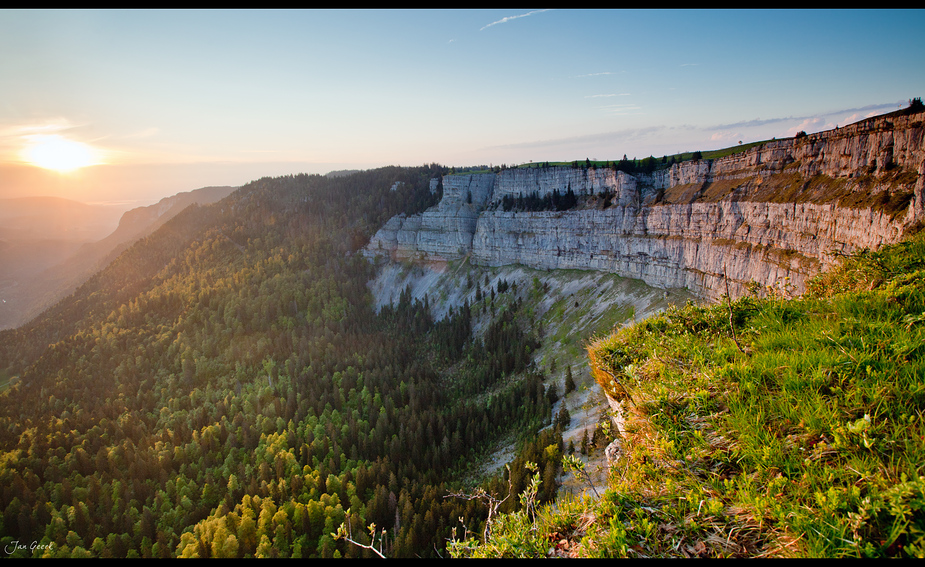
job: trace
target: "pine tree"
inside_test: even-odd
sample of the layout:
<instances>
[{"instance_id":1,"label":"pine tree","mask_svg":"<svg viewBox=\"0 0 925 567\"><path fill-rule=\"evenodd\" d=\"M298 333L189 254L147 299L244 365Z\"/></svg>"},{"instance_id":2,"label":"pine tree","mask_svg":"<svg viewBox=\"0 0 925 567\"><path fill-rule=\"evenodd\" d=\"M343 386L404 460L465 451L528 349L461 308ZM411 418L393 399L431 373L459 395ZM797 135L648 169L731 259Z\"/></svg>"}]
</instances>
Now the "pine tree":
<instances>
[{"instance_id":1,"label":"pine tree","mask_svg":"<svg viewBox=\"0 0 925 567\"><path fill-rule=\"evenodd\" d=\"M556 426L562 429L566 429L569 425L571 421L571 417L568 411L565 403L563 402L559 412L556 417Z\"/></svg>"},{"instance_id":2,"label":"pine tree","mask_svg":"<svg viewBox=\"0 0 925 567\"><path fill-rule=\"evenodd\" d=\"M575 390L576 386L573 377L571 367L572 366L568 365L566 370L565 387L565 394L566 396L570 393Z\"/></svg>"}]
</instances>

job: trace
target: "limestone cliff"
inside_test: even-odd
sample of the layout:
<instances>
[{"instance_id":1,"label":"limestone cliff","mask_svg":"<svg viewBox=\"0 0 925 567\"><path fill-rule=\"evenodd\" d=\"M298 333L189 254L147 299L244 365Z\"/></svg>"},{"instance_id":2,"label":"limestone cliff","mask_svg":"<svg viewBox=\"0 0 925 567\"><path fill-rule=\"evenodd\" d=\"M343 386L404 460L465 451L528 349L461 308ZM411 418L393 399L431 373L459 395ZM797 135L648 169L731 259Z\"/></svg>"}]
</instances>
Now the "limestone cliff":
<instances>
[{"instance_id":1,"label":"limestone cliff","mask_svg":"<svg viewBox=\"0 0 925 567\"><path fill-rule=\"evenodd\" d=\"M648 173L629 174L609 168L559 167L514 168L488 174L452 175L443 178L444 195L439 205L419 215L393 217L373 238L365 253L370 256L387 255L393 258L452 259L468 255L475 263L494 266L516 264L545 269L570 268L600 270L639 279L657 287L685 287L708 300L724 294L727 280L734 296L752 281L766 287L787 280L800 292L808 279L840 254L895 241L925 217L925 115L899 112L858 122L843 128L795 138L773 140L718 159L687 161ZM566 211L506 212L500 203L507 197L562 195L570 190L579 198L579 205Z\"/></svg>"}]
</instances>

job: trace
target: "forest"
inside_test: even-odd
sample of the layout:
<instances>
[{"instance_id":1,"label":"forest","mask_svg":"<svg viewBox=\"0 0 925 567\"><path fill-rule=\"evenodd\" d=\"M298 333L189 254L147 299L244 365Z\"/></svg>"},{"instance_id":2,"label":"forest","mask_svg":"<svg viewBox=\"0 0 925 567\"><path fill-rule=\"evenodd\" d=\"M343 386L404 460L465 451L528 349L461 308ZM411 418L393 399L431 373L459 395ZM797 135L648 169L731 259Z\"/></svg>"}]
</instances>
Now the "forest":
<instances>
[{"instance_id":1,"label":"forest","mask_svg":"<svg viewBox=\"0 0 925 567\"><path fill-rule=\"evenodd\" d=\"M498 206L506 212L513 211L562 211L569 210L578 205L578 199L571 187L568 188L563 196L557 189L541 198L536 191L526 196L521 196L515 197L511 195L505 195L500 201Z\"/></svg>"},{"instance_id":2,"label":"forest","mask_svg":"<svg viewBox=\"0 0 925 567\"><path fill-rule=\"evenodd\" d=\"M517 300L499 305L497 315L483 334L473 337L468 303L441 321L432 320L426 303L404 294L397 304L376 314L367 285L374 267L358 252L375 229L394 214L420 212L441 199L429 183L446 172L433 164L414 168L389 167L341 176L297 175L256 180L215 205L191 207L127 251L73 293L26 326L0 333L0 373L17 377L0 398L0 544L15 557L371 557L369 527L373 524L389 557L442 557L452 538L481 530L489 513L484 499L459 497L480 487L499 498L525 490L534 464L542 481L537 501L553 499L563 450L560 430L552 425L551 407L557 393L548 391L530 356L541 338L530 327ZM472 464L489 453L499 436L520 432L520 453L503 474L489 479L475 478ZM509 291L475 285L486 303ZM509 497L499 510L512 512L522 504ZM357 543L334 536L343 523Z\"/></svg>"}]
</instances>

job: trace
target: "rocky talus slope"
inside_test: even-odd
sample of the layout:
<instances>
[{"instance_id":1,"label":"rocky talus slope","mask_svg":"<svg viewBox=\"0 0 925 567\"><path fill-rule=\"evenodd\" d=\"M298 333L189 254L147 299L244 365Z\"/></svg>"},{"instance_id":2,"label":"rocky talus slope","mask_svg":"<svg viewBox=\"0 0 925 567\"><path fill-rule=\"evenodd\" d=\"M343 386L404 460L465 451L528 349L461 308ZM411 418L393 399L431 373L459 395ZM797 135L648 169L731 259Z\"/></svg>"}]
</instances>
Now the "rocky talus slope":
<instances>
[{"instance_id":1,"label":"rocky talus slope","mask_svg":"<svg viewBox=\"0 0 925 567\"><path fill-rule=\"evenodd\" d=\"M751 282L767 287L786 282L798 293L807 280L841 254L895 242L925 217L925 115L897 112L825 132L771 141L719 159L686 161L647 173L630 174L604 167L523 167L488 173L444 176L442 202L419 215L393 217L372 239L365 254L395 259L450 260L467 256L476 264L491 266L518 264L539 269L582 269L606 271L665 288L686 288L708 300L725 294L727 283L732 295L741 294ZM563 195L572 190L580 205L565 211L504 211L504 197Z\"/></svg>"}]
</instances>

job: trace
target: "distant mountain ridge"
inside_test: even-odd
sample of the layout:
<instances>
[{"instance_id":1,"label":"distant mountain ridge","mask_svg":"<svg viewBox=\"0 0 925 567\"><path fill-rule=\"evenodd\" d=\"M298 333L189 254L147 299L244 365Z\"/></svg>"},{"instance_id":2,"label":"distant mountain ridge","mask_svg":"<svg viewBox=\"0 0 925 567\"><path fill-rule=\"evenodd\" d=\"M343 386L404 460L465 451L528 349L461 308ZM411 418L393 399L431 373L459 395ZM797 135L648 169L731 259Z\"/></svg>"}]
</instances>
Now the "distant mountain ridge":
<instances>
[{"instance_id":1,"label":"distant mountain ridge","mask_svg":"<svg viewBox=\"0 0 925 567\"><path fill-rule=\"evenodd\" d=\"M95 241L109 234L117 223L120 212L116 207L104 205L92 205L60 197L38 196L0 199L0 239L5 241L38 239L46 240Z\"/></svg>"},{"instance_id":2,"label":"distant mountain ridge","mask_svg":"<svg viewBox=\"0 0 925 567\"><path fill-rule=\"evenodd\" d=\"M83 243L65 242L36 244L36 229L26 230L24 221L17 221L12 228L3 225L4 219L32 218L49 225L47 218L65 215L67 210L80 210L95 211L97 207L56 197L39 197L4 200L4 204L14 202L0 214L0 234L20 235L17 239L9 238L0 250L0 254L9 259L4 276L0 281L0 329L14 328L27 322L65 296L113 260L136 241L150 234L170 219L192 204L208 204L218 201L232 193L237 187L211 186L166 197L152 205L135 208L124 213L115 230L100 240ZM23 264L37 261L35 256L45 253L45 260L38 270L30 270ZM15 255L16 249L29 246L26 254ZM43 211L51 210L53 214L42 217Z\"/></svg>"},{"instance_id":3,"label":"distant mountain ridge","mask_svg":"<svg viewBox=\"0 0 925 567\"><path fill-rule=\"evenodd\" d=\"M170 197L163 198L159 202L152 205L132 209L124 213L115 231L101 241L94 244L116 245L141 236L154 230L191 204L207 204L219 201L234 191L237 187L219 186L211 186L192 191L178 193Z\"/></svg>"}]
</instances>

